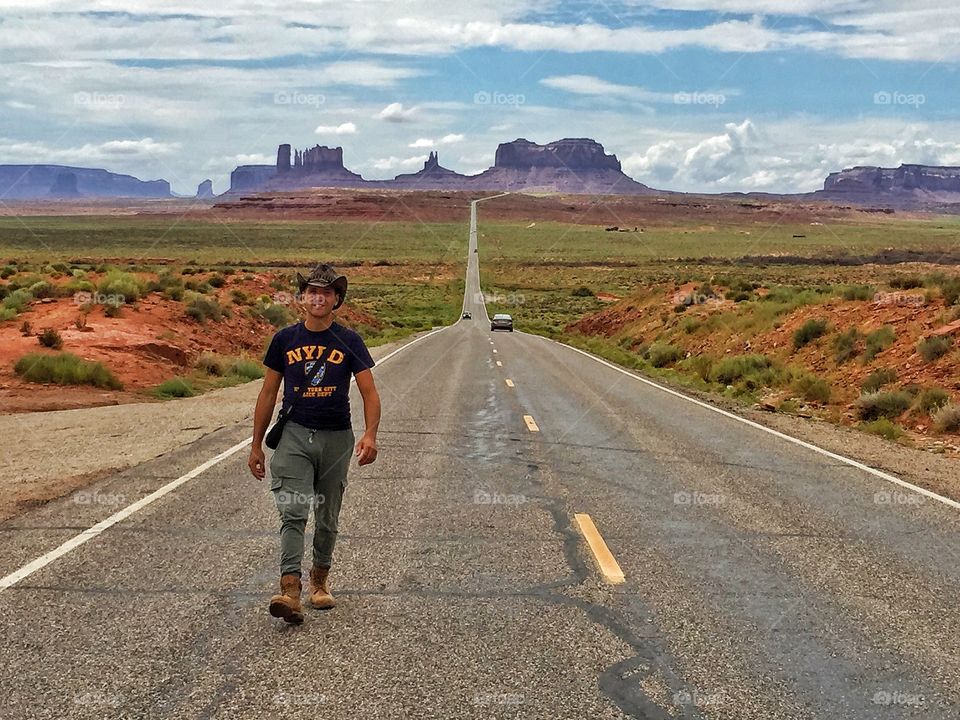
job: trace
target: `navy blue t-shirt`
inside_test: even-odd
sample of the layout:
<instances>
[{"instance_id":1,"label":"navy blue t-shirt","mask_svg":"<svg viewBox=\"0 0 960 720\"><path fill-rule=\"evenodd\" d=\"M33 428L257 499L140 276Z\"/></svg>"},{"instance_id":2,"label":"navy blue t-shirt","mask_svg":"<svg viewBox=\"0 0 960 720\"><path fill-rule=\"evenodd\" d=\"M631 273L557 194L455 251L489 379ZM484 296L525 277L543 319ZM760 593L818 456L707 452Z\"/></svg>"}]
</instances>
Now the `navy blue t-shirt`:
<instances>
[{"instance_id":1,"label":"navy blue t-shirt","mask_svg":"<svg viewBox=\"0 0 960 720\"><path fill-rule=\"evenodd\" d=\"M359 334L335 322L328 329L318 332L307 329L302 321L275 332L263 361L265 366L284 375L284 406L289 408L305 379L319 360L323 365L303 395L297 402L289 419L308 428L320 430L342 430L351 428L349 389L351 375L373 367L375 363Z\"/></svg>"}]
</instances>

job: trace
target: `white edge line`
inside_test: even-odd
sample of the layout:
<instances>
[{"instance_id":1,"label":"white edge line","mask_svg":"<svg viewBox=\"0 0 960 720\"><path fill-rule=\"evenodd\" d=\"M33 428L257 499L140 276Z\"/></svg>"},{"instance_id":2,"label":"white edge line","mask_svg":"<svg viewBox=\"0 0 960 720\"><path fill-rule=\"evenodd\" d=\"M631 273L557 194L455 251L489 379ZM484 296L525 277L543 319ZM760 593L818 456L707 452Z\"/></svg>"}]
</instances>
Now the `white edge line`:
<instances>
[{"instance_id":1,"label":"white edge line","mask_svg":"<svg viewBox=\"0 0 960 720\"><path fill-rule=\"evenodd\" d=\"M164 485L153 492L101 521L15 571L0 579L0 593L88 541L96 537L114 525L122 521L153 502L168 494L213 466L251 444L253 438L248 438L215 456L176 479ZM411 341L387 354L377 362L378 365L403 350L432 335L453 326L444 326ZM351 384L356 380L351 377Z\"/></svg>"},{"instance_id":2,"label":"white edge line","mask_svg":"<svg viewBox=\"0 0 960 720\"><path fill-rule=\"evenodd\" d=\"M591 353L545 336L519 331L525 335L542 339L570 349L650 386L714 412L823 455L836 460L956 509L960 509L960 502L943 496L903 480L893 475L869 466L856 460L843 456L722 409L662 385L647 378L635 374Z\"/></svg>"}]
</instances>

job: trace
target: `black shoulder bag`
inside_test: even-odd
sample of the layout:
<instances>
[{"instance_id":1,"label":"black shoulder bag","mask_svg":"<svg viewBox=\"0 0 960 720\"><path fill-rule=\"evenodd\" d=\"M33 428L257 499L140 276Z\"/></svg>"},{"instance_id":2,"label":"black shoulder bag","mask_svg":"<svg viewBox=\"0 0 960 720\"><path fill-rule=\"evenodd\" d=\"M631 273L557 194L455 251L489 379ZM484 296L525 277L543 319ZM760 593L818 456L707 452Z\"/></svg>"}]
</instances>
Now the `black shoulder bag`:
<instances>
[{"instance_id":1,"label":"black shoulder bag","mask_svg":"<svg viewBox=\"0 0 960 720\"><path fill-rule=\"evenodd\" d=\"M294 398L288 408L282 406L278 413L276 421L267 433L264 442L268 448L275 450L280 442L284 427L290 416L297 402L302 398L305 391L324 364L317 360L312 371L304 378L304 383L299 392Z\"/></svg>"}]
</instances>

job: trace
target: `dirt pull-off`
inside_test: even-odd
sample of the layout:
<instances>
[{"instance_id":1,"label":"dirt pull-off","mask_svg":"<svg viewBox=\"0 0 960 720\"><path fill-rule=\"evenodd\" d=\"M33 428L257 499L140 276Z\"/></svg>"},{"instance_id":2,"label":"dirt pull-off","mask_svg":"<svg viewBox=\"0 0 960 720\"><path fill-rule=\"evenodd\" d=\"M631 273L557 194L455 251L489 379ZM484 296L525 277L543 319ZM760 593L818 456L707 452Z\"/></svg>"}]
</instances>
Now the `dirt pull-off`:
<instances>
[{"instance_id":1,"label":"dirt pull-off","mask_svg":"<svg viewBox=\"0 0 960 720\"><path fill-rule=\"evenodd\" d=\"M27 508L80 489L107 475L139 464L193 442L222 427L239 422L248 422L252 434L252 414L262 381L255 381L214 391L196 397L148 403L138 402L118 406L0 415L0 437L5 438L5 450L0 461L0 521L15 515ZM400 341L372 348L371 353L376 361L420 335L415 335ZM357 407L352 412L361 413L363 408Z\"/></svg>"}]
</instances>

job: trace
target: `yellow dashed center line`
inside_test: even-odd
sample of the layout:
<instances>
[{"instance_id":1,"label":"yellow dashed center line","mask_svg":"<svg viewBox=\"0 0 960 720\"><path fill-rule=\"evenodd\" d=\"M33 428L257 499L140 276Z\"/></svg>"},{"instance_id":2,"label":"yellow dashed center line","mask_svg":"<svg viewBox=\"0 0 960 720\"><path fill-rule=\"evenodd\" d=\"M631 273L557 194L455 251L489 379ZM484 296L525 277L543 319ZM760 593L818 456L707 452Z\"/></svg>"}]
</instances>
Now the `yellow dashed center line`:
<instances>
[{"instance_id":1,"label":"yellow dashed center line","mask_svg":"<svg viewBox=\"0 0 960 720\"><path fill-rule=\"evenodd\" d=\"M496 364L498 367L502 367L502 362L498 360L497 362L496 360Z\"/></svg>"},{"instance_id":2,"label":"yellow dashed center line","mask_svg":"<svg viewBox=\"0 0 960 720\"><path fill-rule=\"evenodd\" d=\"M596 560L601 573L607 582L613 584L619 584L625 581L624 573L610 551L591 518L588 514L578 513L574 515L577 524Z\"/></svg>"},{"instance_id":3,"label":"yellow dashed center line","mask_svg":"<svg viewBox=\"0 0 960 720\"><path fill-rule=\"evenodd\" d=\"M509 378L505 380L506 385L509 387L514 387L514 382L510 379Z\"/></svg>"},{"instance_id":4,"label":"yellow dashed center line","mask_svg":"<svg viewBox=\"0 0 960 720\"><path fill-rule=\"evenodd\" d=\"M497 353L498 351L497 349L493 349L492 351L493 353Z\"/></svg>"},{"instance_id":5,"label":"yellow dashed center line","mask_svg":"<svg viewBox=\"0 0 960 720\"><path fill-rule=\"evenodd\" d=\"M539 428L533 417L529 415L524 415L523 418L526 424L529 431L534 432L539 432Z\"/></svg>"}]
</instances>

